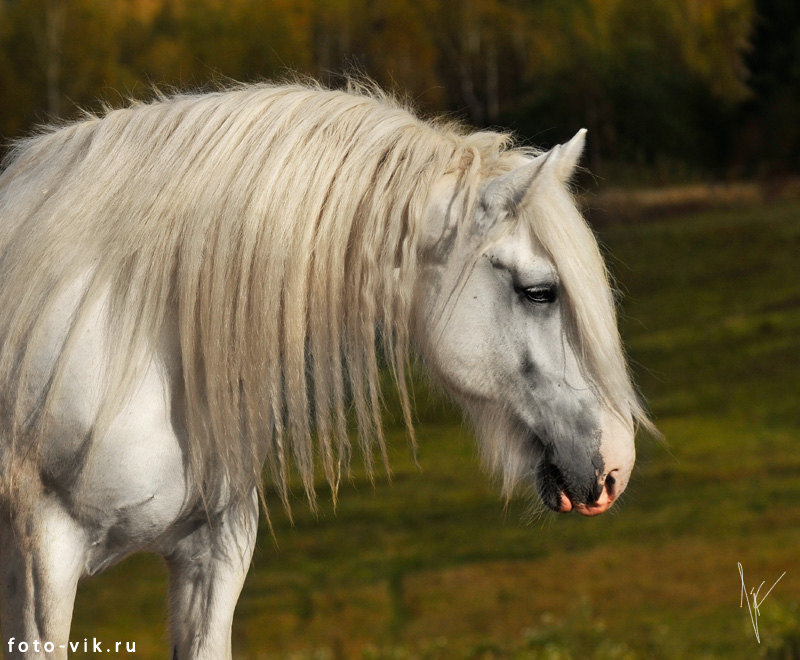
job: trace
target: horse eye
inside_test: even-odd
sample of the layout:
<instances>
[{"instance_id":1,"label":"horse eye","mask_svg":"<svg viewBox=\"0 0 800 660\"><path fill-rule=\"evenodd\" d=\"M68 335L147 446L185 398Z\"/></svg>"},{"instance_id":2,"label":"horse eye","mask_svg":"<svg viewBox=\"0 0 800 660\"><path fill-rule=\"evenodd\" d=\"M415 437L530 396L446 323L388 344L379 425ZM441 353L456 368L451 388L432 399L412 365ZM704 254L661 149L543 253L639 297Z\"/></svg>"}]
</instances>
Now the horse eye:
<instances>
[{"instance_id":1,"label":"horse eye","mask_svg":"<svg viewBox=\"0 0 800 660\"><path fill-rule=\"evenodd\" d=\"M523 289L522 292L528 301L535 304L550 304L556 301L557 297L557 287L554 285L546 285L544 286L536 286Z\"/></svg>"}]
</instances>

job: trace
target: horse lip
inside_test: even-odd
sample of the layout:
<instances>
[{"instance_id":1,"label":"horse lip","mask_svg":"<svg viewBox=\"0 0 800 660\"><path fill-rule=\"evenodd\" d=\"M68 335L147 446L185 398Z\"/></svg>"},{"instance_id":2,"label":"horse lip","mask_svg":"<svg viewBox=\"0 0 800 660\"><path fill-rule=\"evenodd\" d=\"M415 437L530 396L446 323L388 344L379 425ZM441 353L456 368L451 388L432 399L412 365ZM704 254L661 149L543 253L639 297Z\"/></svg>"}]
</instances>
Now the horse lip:
<instances>
[{"instance_id":1,"label":"horse lip","mask_svg":"<svg viewBox=\"0 0 800 660\"><path fill-rule=\"evenodd\" d=\"M607 511L612 505L614 500L610 498L606 498L603 502L599 501L589 505L580 504L575 507L575 510L583 516L591 517L599 515Z\"/></svg>"},{"instance_id":2,"label":"horse lip","mask_svg":"<svg viewBox=\"0 0 800 660\"><path fill-rule=\"evenodd\" d=\"M555 507L550 506L547 501L543 500L547 506L559 513L567 513L573 511L587 517L593 517L601 514L608 510L614 502L613 498L609 498L605 493L595 502L588 504L582 503L574 504L572 500L564 490L558 492L558 501Z\"/></svg>"},{"instance_id":3,"label":"horse lip","mask_svg":"<svg viewBox=\"0 0 800 660\"><path fill-rule=\"evenodd\" d=\"M603 487L600 495L594 502L587 504L579 503L573 507L575 511L584 516L591 517L599 515L605 512L613 505L615 498L609 493L607 488Z\"/></svg>"},{"instance_id":4,"label":"horse lip","mask_svg":"<svg viewBox=\"0 0 800 660\"><path fill-rule=\"evenodd\" d=\"M575 508L571 500L566 493L562 490L559 494L559 504L556 510L560 513L567 513L571 511Z\"/></svg>"}]
</instances>

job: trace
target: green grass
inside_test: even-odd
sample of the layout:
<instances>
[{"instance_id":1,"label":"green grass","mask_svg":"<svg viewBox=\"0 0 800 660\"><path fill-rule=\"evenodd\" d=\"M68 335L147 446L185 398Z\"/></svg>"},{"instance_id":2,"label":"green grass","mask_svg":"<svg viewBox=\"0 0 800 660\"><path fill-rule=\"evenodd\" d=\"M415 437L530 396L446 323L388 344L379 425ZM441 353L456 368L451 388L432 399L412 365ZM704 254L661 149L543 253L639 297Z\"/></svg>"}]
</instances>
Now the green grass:
<instances>
[{"instance_id":1,"label":"green grass","mask_svg":"<svg viewBox=\"0 0 800 660\"><path fill-rule=\"evenodd\" d=\"M393 480L378 479L373 486L359 470L341 492L337 512L324 503L317 518L308 513L298 495L293 527L272 500L277 546L262 528L253 567L238 606L234 628L234 653L240 658L710 658L797 657L800 652L800 450L800 204L786 204L688 215L607 228L599 233L624 299L623 332L639 383L667 443L640 438L638 463L627 493L609 514L595 519L548 514L524 525L529 505L521 499L506 510L492 484L480 473L472 439L451 408L420 390L420 470L415 466L401 430L391 431ZM136 639L139 657L167 657L164 568L155 558L138 556L80 587L72 638ZM788 572L761 608L761 645L757 645L746 611L739 608L739 561L750 586Z\"/></svg>"}]
</instances>

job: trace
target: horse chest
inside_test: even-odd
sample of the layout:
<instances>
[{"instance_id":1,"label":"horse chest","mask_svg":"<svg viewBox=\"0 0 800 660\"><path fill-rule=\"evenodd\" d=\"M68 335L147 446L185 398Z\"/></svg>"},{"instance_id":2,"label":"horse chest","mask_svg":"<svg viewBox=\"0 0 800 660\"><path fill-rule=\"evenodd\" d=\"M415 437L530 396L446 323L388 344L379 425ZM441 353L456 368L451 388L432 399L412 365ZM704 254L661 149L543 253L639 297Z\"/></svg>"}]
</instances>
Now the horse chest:
<instances>
[{"instance_id":1,"label":"horse chest","mask_svg":"<svg viewBox=\"0 0 800 660\"><path fill-rule=\"evenodd\" d=\"M137 437L128 436L127 429L116 427L93 449L84 468L75 500L80 508L72 513L81 520L88 537L87 573L93 574L134 551L156 543L176 525L181 515L186 496L181 452L177 440L165 433L144 434Z\"/></svg>"},{"instance_id":2,"label":"horse chest","mask_svg":"<svg viewBox=\"0 0 800 660\"><path fill-rule=\"evenodd\" d=\"M144 371L141 382L103 433L93 434L92 429L102 396L108 348L103 330L106 320L104 315L105 301L100 299L65 366L64 377L50 411L47 436L41 444L40 474L43 488L54 498L57 508L83 528L87 540L86 573L93 574L134 551L156 543L173 528L186 513L187 489L184 474L184 453L171 415L173 370L157 351ZM39 372L46 374L48 357L63 339L64 327L79 291L77 287L59 302L40 337L37 351Z\"/></svg>"}]
</instances>

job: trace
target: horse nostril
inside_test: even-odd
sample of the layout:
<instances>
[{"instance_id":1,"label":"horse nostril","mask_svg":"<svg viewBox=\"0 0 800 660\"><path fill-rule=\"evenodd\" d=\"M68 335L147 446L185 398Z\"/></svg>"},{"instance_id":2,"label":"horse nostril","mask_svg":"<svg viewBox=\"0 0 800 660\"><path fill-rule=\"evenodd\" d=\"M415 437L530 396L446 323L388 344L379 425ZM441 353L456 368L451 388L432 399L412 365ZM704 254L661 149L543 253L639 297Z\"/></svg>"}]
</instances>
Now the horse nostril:
<instances>
[{"instance_id":1,"label":"horse nostril","mask_svg":"<svg viewBox=\"0 0 800 660\"><path fill-rule=\"evenodd\" d=\"M613 474L617 470L614 470L608 474L605 479L604 484L605 489L609 496L613 500L616 496L616 480Z\"/></svg>"}]
</instances>

